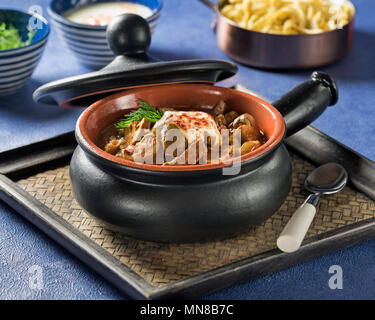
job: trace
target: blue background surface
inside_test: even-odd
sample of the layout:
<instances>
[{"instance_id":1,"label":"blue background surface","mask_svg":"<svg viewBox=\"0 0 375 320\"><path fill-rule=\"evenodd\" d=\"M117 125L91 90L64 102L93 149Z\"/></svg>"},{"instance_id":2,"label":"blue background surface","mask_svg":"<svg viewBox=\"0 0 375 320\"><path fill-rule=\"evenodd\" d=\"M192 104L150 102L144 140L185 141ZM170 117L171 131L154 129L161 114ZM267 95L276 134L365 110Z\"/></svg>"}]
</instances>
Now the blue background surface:
<instances>
[{"instance_id":1,"label":"blue background surface","mask_svg":"<svg viewBox=\"0 0 375 320\"><path fill-rule=\"evenodd\" d=\"M120 299L127 298L108 283L23 219L13 210L0 201L0 299ZM226 289L206 298L222 299L375 299L375 239L357 246L334 253L265 277ZM375 18L375 0L354 0L357 10L353 48L350 54L342 61L320 69L331 74L337 81L340 91L340 102L326 112L312 125L375 161ZM82 109L63 109L55 106L36 104L31 99L32 92L43 83L64 77L90 71L78 64L58 39L53 29L42 59L30 81L19 93L9 97L0 97L0 151L48 138L74 129L75 122ZM150 53L161 59L227 58L217 47L215 37L211 28L212 12L196 0L165 0L163 13L152 40ZM293 72L272 72L240 66L239 74L221 84L227 86L240 83L273 100L299 82L308 78L312 70ZM343 268L344 282L343 290L330 290L328 284L330 265L339 265ZM42 266L44 286L41 290L30 289L28 269L34 265ZM49 19L45 8L47 0L13 1L11 7L27 11L31 5L42 5L45 18ZM0 7L9 8L9 1L0 0Z\"/></svg>"}]
</instances>

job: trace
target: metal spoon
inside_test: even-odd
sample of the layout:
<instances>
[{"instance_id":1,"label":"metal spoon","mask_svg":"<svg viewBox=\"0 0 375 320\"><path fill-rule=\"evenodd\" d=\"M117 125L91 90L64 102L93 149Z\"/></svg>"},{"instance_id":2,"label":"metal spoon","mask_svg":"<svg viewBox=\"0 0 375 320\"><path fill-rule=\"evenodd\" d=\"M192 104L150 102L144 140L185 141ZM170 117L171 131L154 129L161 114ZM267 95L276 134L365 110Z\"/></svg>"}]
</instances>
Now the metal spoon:
<instances>
[{"instance_id":1,"label":"metal spoon","mask_svg":"<svg viewBox=\"0 0 375 320\"><path fill-rule=\"evenodd\" d=\"M294 252L298 250L305 236L316 213L320 200L321 195L337 193L343 189L347 183L348 177L346 170L340 165L336 163L326 163L312 171L305 180L304 188L313 193L306 200L297 210L284 228L277 241L278 248L283 251L289 253Z\"/></svg>"}]
</instances>

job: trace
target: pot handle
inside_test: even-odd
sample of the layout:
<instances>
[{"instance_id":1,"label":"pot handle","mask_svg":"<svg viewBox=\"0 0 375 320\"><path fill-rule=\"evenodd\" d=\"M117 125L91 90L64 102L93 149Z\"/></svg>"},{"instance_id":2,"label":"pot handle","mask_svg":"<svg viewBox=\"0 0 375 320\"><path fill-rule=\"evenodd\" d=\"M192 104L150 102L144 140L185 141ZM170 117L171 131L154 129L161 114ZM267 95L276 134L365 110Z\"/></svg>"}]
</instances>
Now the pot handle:
<instances>
[{"instance_id":1,"label":"pot handle","mask_svg":"<svg viewBox=\"0 0 375 320\"><path fill-rule=\"evenodd\" d=\"M286 125L286 136L289 136L302 129L319 117L327 107L336 104L338 100L338 88L333 78L326 73L314 71L311 76L311 80L306 81L298 85L272 103L272 104L284 117Z\"/></svg>"},{"instance_id":2,"label":"pot handle","mask_svg":"<svg viewBox=\"0 0 375 320\"><path fill-rule=\"evenodd\" d=\"M198 0L201 2L211 9L212 11L216 12L216 5L212 2L209 0Z\"/></svg>"}]
</instances>

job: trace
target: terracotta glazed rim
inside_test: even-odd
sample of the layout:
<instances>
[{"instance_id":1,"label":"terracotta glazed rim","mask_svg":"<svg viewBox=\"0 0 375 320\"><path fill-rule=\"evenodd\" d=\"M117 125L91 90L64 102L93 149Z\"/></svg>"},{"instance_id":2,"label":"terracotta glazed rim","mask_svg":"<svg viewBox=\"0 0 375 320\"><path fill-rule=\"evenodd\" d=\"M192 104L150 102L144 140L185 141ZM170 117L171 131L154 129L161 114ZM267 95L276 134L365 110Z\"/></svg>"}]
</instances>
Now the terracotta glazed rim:
<instances>
[{"instance_id":1,"label":"terracotta glazed rim","mask_svg":"<svg viewBox=\"0 0 375 320\"><path fill-rule=\"evenodd\" d=\"M126 95L130 94L143 89L133 89L120 92L104 98L92 104L82 113L77 122L76 129L76 134L79 145L86 151L90 152L91 154L100 158L114 163L118 165L149 171L179 172L184 171L204 171L227 167L239 162L243 163L253 161L260 158L275 148L278 147L285 137L286 128L284 119L277 109L270 104L263 100L250 94L226 88L209 85L198 85L186 84L186 86L206 86L210 88L217 88L221 90L231 90L234 94L239 95L251 100L264 108L264 112L270 113L275 122L272 135L268 138L267 142L257 149L234 159L228 163L220 161L221 162L210 164L184 165L166 166L155 164L149 164L139 163L117 157L108 153L101 149L90 139L86 129L86 125L90 115L105 105L110 101ZM178 86L183 86L183 83ZM160 86L166 86L166 84Z\"/></svg>"}]
</instances>

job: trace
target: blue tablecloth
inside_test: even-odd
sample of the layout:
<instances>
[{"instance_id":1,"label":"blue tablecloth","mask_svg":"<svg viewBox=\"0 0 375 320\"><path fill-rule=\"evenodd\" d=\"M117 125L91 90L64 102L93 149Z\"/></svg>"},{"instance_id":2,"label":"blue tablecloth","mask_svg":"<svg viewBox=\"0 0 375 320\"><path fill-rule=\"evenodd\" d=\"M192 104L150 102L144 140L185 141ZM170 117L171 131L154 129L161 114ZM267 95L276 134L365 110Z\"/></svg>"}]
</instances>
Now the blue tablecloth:
<instances>
[{"instance_id":1,"label":"blue tablecloth","mask_svg":"<svg viewBox=\"0 0 375 320\"><path fill-rule=\"evenodd\" d=\"M0 299L117 299L126 298L108 283L23 219L13 210L0 201ZM340 100L336 106L329 109L312 125L375 161L375 21L374 16L375 4L374 0L354 0L357 10L353 49L347 57L339 62L321 69L335 77L340 89ZM325 256L280 272L221 291L208 297L222 299L316 299L335 298L344 299L375 298L375 240ZM32 91L43 83L56 79L89 71L77 63L52 30L44 55L33 76L24 89L16 95L5 98L0 96L0 151L47 138L74 129L75 122L82 109L63 109L55 106L35 104L31 98ZM211 28L212 12L196 0L166 0L161 19L153 36L150 53L160 59L227 58L216 46L215 37ZM272 72L240 66L239 74L221 84L228 86L239 82L272 100L299 82L308 78L311 71L285 72ZM30 5L41 5L47 18L46 5L48 1L36 0L14 1L0 0L0 7L15 8L27 11ZM343 290L329 290L328 282L330 275L328 271L331 265L340 265L343 270ZM43 271L43 290L30 289L28 269L34 265L41 266Z\"/></svg>"}]
</instances>

